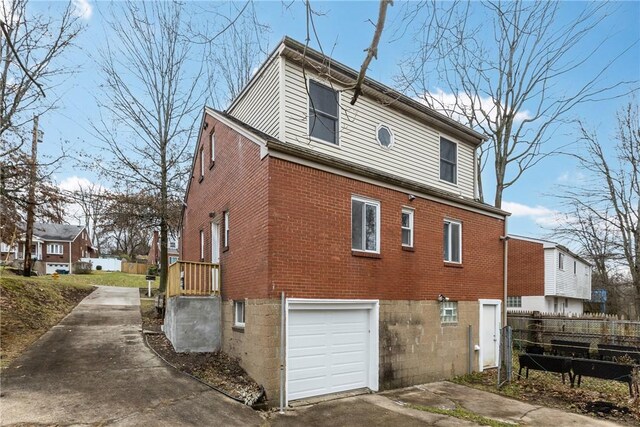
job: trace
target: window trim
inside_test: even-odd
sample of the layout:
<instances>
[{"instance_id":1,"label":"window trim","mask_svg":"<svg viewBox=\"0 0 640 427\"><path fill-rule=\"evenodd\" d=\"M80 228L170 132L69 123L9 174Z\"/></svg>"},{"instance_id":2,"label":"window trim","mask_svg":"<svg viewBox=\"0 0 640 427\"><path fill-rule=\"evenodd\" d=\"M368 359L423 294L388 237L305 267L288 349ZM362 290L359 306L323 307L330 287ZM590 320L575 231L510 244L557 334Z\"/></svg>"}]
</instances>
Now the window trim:
<instances>
[{"instance_id":1,"label":"window trim","mask_svg":"<svg viewBox=\"0 0 640 427\"><path fill-rule=\"evenodd\" d=\"M214 164L215 160L215 128L213 128L210 134L209 140L210 156L210 164Z\"/></svg>"},{"instance_id":2,"label":"window trim","mask_svg":"<svg viewBox=\"0 0 640 427\"><path fill-rule=\"evenodd\" d=\"M401 223L401 246L405 248L414 248L414 221L415 209L407 207L402 207L401 211L401 215L404 214L409 214L410 224L408 229L410 233L410 240L409 244L405 244L402 240L402 231L408 228L402 227L402 220Z\"/></svg>"},{"instance_id":3,"label":"window trim","mask_svg":"<svg viewBox=\"0 0 640 427\"><path fill-rule=\"evenodd\" d=\"M307 117L307 136L312 141L339 148L341 147L340 138L341 134L340 130L341 116L341 109L340 107L342 94L340 89L336 88L330 84L326 84L317 79L307 77L307 88L309 88L312 83L328 88L331 90L336 92L337 96L337 127L336 144L311 135L310 123L311 115L309 112L311 107L310 96L310 89L309 89L306 97L307 103L306 113ZM329 115L323 112L327 117Z\"/></svg>"},{"instance_id":4,"label":"window trim","mask_svg":"<svg viewBox=\"0 0 640 427\"><path fill-rule=\"evenodd\" d=\"M229 246L230 226L229 221L230 223L229 217L230 219L229 210L225 210L223 213L224 230L223 241L223 248L227 249Z\"/></svg>"},{"instance_id":5,"label":"window trim","mask_svg":"<svg viewBox=\"0 0 640 427\"><path fill-rule=\"evenodd\" d=\"M204 230L202 229L200 229L200 260L203 261L204 261L204 246L205 242L204 235Z\"/></svg>"},{"instance_id":6,"label":"window trim","mask_svg":"<svg viewBox=\"0 0 640 427\"><path fill-rule=\"evenodd\" d=\"M394 145L395 141L395 135L391 127L385 123L381 121L376 127L375 135L376 139L376 140L381 148L386 150L390 150ZM390 134L390 143L388 147L385 147L381 142L379 138L378 134L381 128L385 127L389 132Z\"/></svg>"},{"instance_id":7,"label":"window trim","mask_svg":"<svg viewBox=\"0 0 640 427\"><path fill-rule=\"evenodd\" d=\"M562 252L558 251L558 269L562 271L564 271L564 262L565 254Z\"/></svg>"},{"instance_id":8,"label":"window trim","mask_svg":"<svg viewBox=\"0 0 640 427\"><path fill-rule=\"evenodd\" d=\"M459 178L459 143L451 138L440 135L439 140L439 155L438 159L439 173L439 181L446 183L450 185L458 186ZM443 139L455 145L455 167L454 182L448 181L442 178L442 169L441 164L442 160L441 147L442 138ZM447 160L444 161L448 162Z\"/></svg>"},{"instance_id":9,"label":"window trim","mask_svg":"<svg viewBox=\"0 0 640 427\"><path fill-rule=\"evenodd\" d=\"M439 303L440 305L440 323L443 325L453 325L458 324L458 301L444 301ZM454 310L452 317L455 318L452 320L446 320L443 318L447 317L445 313L446 309ZM446 306L451 305L448 307Z\"/></svg>"},{"instance_id":10,"label":"window trim","mask_svg":"<svg viewBox=\"0 0 640 427\"><path fill-rule=\"evenodd\" d=\"M380 201L359 196L353 195L352 194L350 207L351 225L351 230L353 229L353 202L356 201L364 203L365 205L368 204L376 206L376 250L366 250L366 236L364 236L363 244L364 248L362 249L357 249L353 247L353 231L351 231L351 247L352 252L356 252L374 254L380 254L381 240L380 242L381 232L381 226L380 222L381 216L381 205ZM363 232L365 231L366 227L363 227Z\"/></svg>"},{"instance_id":11,"label":"window trim","mask_svg":"<svg viewBox=\"0 0 640 427\"><path fill-rule=\"evenodd\" d=\"M201 182L203 180L205 171L204 158L204 146L203 146L201 147L200 148L199 158L200 166L200 174L199 181Z\"/></svg>"},{"instance_id":12,"label":"window trim","mask_svg":"<svg viewBox=\"0 0 640 427\"><path fill-rule=\"evenodd\" d=\"M246 323L246 301L244 300L234 300L233 302L234 320L234 324L233 322L234 327L241 328L245 329ZM241 323L238 319L238 307L241 306L242 308L242 321Z\"/></svg>"},{"instance_id":13,"label":"window trim","mask_svg":"<svg viewBox=\"0 0 640 427\"><path fill-rule=\"evenodd\" d=\"M463 238L463 234L462 221L445 218L443 221L443 223L455 224L459 226L459 240L458 244L459 248L459 261L455 261L450 259L446 259L444 256L444 247L443 250L443 258L445 263L456 264L462 264L463 260L462 242ZM449 258L451 258L452 251L451 250L451 233L449 233L449 237L447 243L449 247ZM444 241L444 235L443 238Z\"/></svg>"}]
</instances>

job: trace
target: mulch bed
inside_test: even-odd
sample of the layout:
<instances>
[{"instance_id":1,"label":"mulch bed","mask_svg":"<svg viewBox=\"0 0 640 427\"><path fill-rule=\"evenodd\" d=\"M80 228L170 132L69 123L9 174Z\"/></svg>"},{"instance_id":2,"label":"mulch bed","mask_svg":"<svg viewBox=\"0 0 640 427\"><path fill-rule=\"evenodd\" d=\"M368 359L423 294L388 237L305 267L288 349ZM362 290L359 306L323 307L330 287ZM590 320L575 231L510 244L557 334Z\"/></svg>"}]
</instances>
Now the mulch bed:
<instances>
[{"instance_id":1,"label":"mulch bed","mask_svg":"<svg viewBox=\"0 0 640 427\"><path fill-rule=\"evenodd\" d=\"M146 335L147 344L169 363L181 371L191 375L210 385L226 394L251 406L257 407L264 400L263 389L241 367L237 359L233 358L222 352L210 353L176 353L168 339L159 331L163 321L156 316L155 309L151 304L145 304L141 306L143 322L143 330L157 333Z\"/></svg>"}]
</instances>

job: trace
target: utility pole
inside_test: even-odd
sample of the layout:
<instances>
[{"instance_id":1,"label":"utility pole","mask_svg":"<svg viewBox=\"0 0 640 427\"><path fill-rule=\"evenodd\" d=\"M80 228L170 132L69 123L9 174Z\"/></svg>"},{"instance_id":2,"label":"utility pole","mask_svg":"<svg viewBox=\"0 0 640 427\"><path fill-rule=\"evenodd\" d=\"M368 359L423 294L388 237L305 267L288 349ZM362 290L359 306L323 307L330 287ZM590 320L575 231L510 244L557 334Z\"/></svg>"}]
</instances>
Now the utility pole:
<instances>
[{"instance_id":1,"label":"utility pole","mask_svg":"<svg viewBox=\"0 0 640 427\"><path fill-rule=\"evenodd\" d=\"M34 121L32 145L31 162L29 176L29 183L27 207L27 220L25 234L25 243L24 252L25 256L24 263L23 276L28 277L31 275L32 264L31 253L31 248L33 240L33 234L35 210L35 189L36 183L37 161L38 128L39 116L34 116Z\"/></svg>"}]
</instances>

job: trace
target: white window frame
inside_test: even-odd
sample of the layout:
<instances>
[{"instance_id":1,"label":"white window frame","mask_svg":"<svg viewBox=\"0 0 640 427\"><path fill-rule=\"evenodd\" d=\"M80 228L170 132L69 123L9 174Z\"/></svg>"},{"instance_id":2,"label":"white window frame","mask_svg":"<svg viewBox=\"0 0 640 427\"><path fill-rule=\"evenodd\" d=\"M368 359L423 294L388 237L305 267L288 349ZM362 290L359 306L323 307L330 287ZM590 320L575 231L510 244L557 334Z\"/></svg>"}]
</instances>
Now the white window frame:
<instances>
[{"instance_id":1,"label":"white window frame","mask_svg":"<svg viewBox=\"0 0 640 427\"><path fill-rule=\"evenodd\" d=\"M564 271L564 262L565 254L561 252L558 252L558 269L562 271Z\"/></svg>"},{"instance_id":2,"label":"white window frame","mask_svg":"<svg viewBox=\"0 0 640 427\"><path fill-rule=\"evenodd\" d=\"M227 211L224 211L224 243L223 247L226 248L229 246L229 239L230 229L229 220L230 216L229 214L229 210L225 210Z\"/></svg>"},{"instance_id":3,"label":"white window frame","mask_svg":"<svg viewBox=\"0 0 640 427\"><path fill-rule=\"evenodd\" d=\"M215 130L214 128L210 135L210 161L213 163L215 160Z\"/></svg>"},{"instance_id":4,"label":"white window frame","mask_svg":"<svg viewBox=\"0 0 640 427\"><path fill-rule=\"evenodd\" d=\"M522 308L522 297L520 296L508 296L507 299L506 304L507 308Z\"/></svg>"},{"instance_id":5,"label":"white window frame","mask_svg":"<svg viewBox=\"0 0 640 427\"><path fill-rule=\"evenodd\" d=\"M403 247L413 248L414 244L414 209L403 207L402 210L402 214L409 214L409 227L403 227L401 221L401 230L409 230L409 234L410 238L409 244L405 244L402 240L402 232L401 235L401 242Z\"/></svg>"},{"instance_id":6,"label":"white window frame","mask_svg":"<svg viewBox=\"0 0 640 427\"><path fill-rule=\"evenodd\" d=\"M439 144L439 157L438 159L439 173L438 177L441 182L457 186L459 179L459 146L458 142L447 136L440 135ZM442 138L451 143L455 145L455 168L454 181L452 182L442 178L441 171L441 167L442 157L440 145Z\"/></svg>"},{"instance_id":7,"label":"white window frame","mask_svg":"<svg viewBox=\"0 0 640 427\"><path fill-rule=\"evenodd\" d=\"M200 230L200 260L204 260L204 248L205 244L204 240L204 230Z\"/></svg>"},{"instance_id":8,"label":"white window frame","mask_svg":"<svg viewBox=\"0 0 640 427\"><path fill-rule=\"evenodd\" d=\"M447 240L449 259L444 257L444 247L443 250L443 258L445 262L449 263L458 264L462 264L463 259L462 246L463 235L462 222L460 221L449 219L445 219L443 224L449 224L449 232ZM451 224L459 226L459 240L458 244L459 250L459 260L457 261L451 259L452 253L451 230Z\"/></svg>"},{"instance_id":9,"label":"white window frame","mask_svg":"<svg viewBox=\"0 0 640 427\"><path fill-rule=\"evenodd\" d=\"M394 146L395 140L395 136L393 131L391 127L385 123L381 123L376 126L376 130L375 137L376 135L376 140L382 149L389 150ZM380 140L378 134L381 128L385 127L389 132L390 134L390 143L388 147L384 146Z\"/></svg>"},{"instance_id":10,"label":"white window frame","mask_svg":"<svg viewBox=\"0 0 640 427\"><path fill-rule=\"evenodd\" d=\"M205 171L204 158L204 147L201 147L200 150L200 178L202 179L204 176Z\"/></svg>"},{"instance_id":11,"label":"white window frame","mask_svg":"<svg viewBox=\"0 0 640 427\"><path fill-rule=\"evenodd\" d=\"M441 324L458 324L458 301L444 301L440 303L440 320ZM446 313L450 310L450 314Z\"/></svg>"},{"instance_id":12,"label":"white window frame","mask_svg":"<svg viewBox=\"0 0 640 427\"><path fill-rule=\"evenodd\" d=\"M335 88L331 85L312 78L307 78L307 87L309 87L312 82L321 86L327 87L337 93L337 134L335 143L328 141L322 139L311 135L310 123L311 121L311 115L309 113L311 106L310 94L307 94L307 133L310 140L324 144L333 147L340 147L340 136L341 110L340 106L342 93L339 88Z\"/></svg>"},{"instance_id":13,"label":"white window frame","mask_svg":"<svg viewBox=\"0 0 640 427\"><path fill-rule=\"evenodd\" d=\"M234 300L233 302L234 318L234 326L237 327L244 328L246 324L246 305L244 300ZM242 319L239 319L239 315L238 310L239 307L242 307Z\"/></svg>"},{"instance_id":14,"label":"white window frame","mask_svg":"<svg viewBox=\"0 0 640 427\"><path fill-rule=\"evenodd\" d=\"M64 245L59 243L49 243L51 244L47 244L47 254L50 255L63 255L64 253Z\"/></svg>"},{"instance_id":15,"label":"white window frame","mask_svg":"<svg viewBox=\"0 0 640 427\"><path fill-rule=\"evenodd\" d=\"M366 205L371 205L376 207L376 250L366 250L366 224L363 224L363 249L359 249L353 248L353 236L351 236L351 247L352 251L360 252L373 253L379 254L381 242L380 241L380 229L381 205L379 201L374 200L357 196L352 196L350 209L351 215L351 230L353 227L353 202L356 201L363 203ZM366 222L366 212L362 219Z\"/></svg>"}]
</instances>

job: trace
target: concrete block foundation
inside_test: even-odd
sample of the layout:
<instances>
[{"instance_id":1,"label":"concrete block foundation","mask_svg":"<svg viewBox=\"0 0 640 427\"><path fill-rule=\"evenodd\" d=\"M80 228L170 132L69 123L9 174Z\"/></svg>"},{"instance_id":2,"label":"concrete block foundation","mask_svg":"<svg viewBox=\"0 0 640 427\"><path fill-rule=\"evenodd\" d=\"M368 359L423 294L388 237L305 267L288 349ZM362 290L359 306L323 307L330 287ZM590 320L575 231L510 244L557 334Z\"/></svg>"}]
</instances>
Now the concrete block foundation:
<instances>
[{"instance_id":1,"label":"concrete block foundation","mask_svg":"<svg viewBox=\"0 0 640 427\"><path fill-rule=\"evenodd\" d=\"M212 352L219 351L221 346L221 304L220 297L215 296L201 297L177 296L168 299L165 311L165 319L163 327L165 334L173 346L176 352Z\"/></svg>"}]
</instances>

